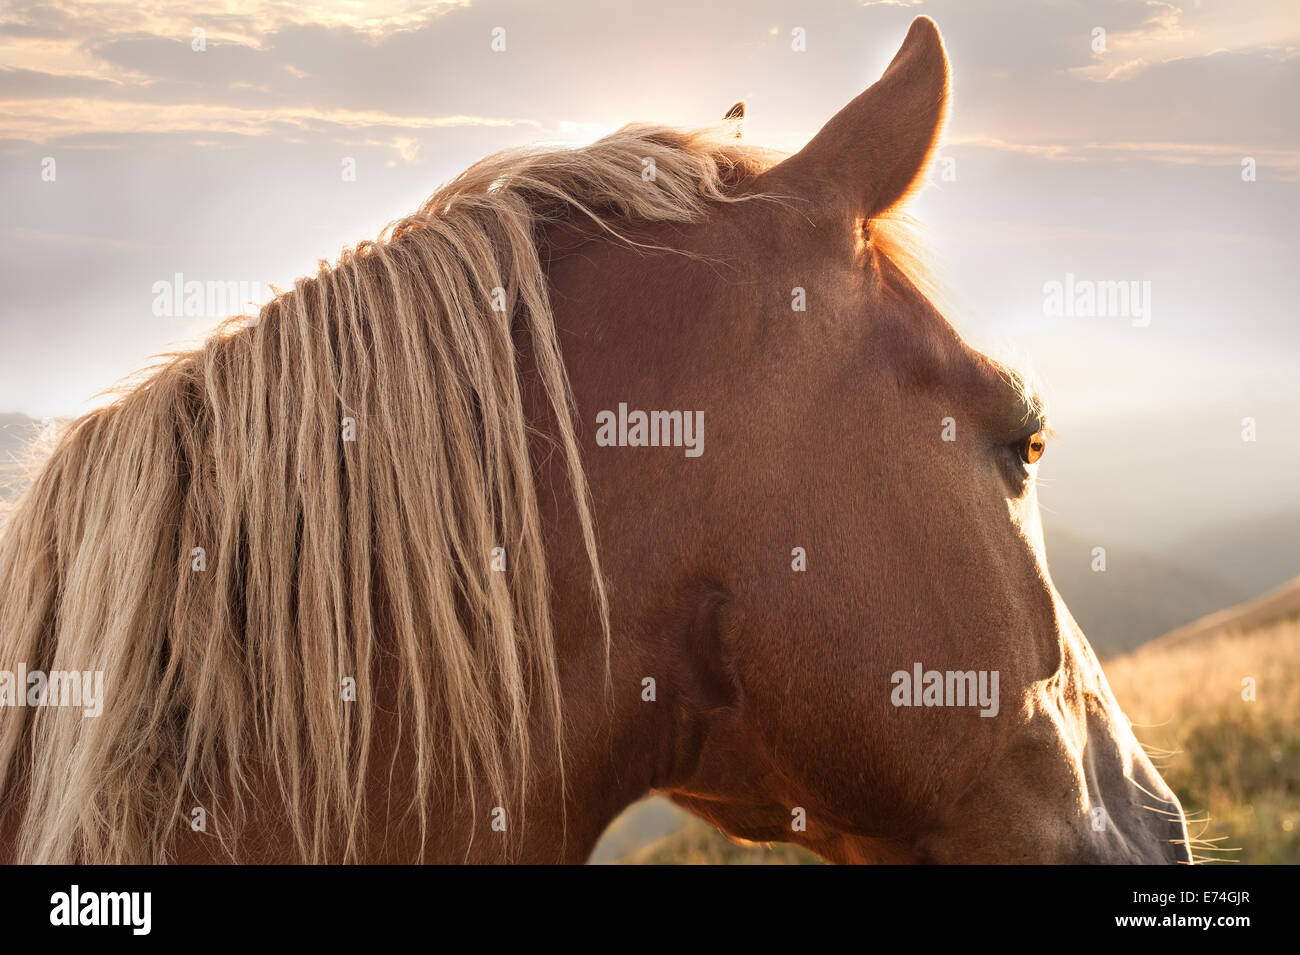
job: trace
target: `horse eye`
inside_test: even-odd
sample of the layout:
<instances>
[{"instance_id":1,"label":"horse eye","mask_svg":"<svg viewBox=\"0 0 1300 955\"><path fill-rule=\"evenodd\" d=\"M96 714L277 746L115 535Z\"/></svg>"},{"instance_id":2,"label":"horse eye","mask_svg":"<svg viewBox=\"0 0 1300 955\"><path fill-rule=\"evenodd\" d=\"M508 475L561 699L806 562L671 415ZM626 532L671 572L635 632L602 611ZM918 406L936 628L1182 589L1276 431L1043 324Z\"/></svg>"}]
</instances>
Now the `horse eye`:
<instances>
[{"instance_id":1,"label":"horse eye","mask_svg":"<svg viewBox=\"0 0 1300 955\"><path fill-rule=\"evenodd\" d=\"M1035 464L1041 457L1045 450L1046 444L1046 432L1040 431L1024 439L1019 450L1023 461L1028 464Z\"/></svg>"}]
</instances>

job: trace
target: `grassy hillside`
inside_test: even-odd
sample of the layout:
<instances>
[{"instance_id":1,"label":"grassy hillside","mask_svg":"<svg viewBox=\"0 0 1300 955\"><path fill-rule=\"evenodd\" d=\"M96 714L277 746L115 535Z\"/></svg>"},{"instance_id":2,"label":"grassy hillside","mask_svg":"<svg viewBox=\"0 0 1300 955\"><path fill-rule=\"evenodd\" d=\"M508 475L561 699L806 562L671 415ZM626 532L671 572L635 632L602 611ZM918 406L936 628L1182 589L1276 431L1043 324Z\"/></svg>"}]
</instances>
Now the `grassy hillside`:
<instances>
[{"instance_id":1,"label":"grassy hillside","mask_svg":"<svg viewBox=\"0 0 1300 955\"><path fill-rule=\"evenodd\" d=\"M1219 851L1198 850L1199 856L1259 864L1300 864L1300 621L1292 618L1243 633L1229 626L1189 639L1160 641L1106 666L1113 689L1145 745L1168 754L1154 760L1185 806L1192 835L1214 840ZM1242 699L1245 679L1254 680L1255 700Z\"/></svg>"}]
</instances>

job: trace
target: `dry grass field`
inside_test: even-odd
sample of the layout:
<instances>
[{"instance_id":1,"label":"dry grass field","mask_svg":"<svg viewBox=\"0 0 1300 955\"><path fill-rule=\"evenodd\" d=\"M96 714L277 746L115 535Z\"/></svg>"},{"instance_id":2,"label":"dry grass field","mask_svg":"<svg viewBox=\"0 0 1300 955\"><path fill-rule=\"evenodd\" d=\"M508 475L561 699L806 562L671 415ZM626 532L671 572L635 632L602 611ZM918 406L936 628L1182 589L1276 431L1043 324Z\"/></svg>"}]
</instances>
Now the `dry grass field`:
<instances>
[{"instance_id":1,"label":"dry grass field","mask_svg":"<svg viewBox=\"0 0 1300 955\"><path fill-rule=\"evenodd\" d=\"M1253 863L1300 864L1300 622L1293 619L1242 632L1230 627L1184 640L1162 640L1111 662L1106 668L1114 690L1144 744L1159 757L1154 760L1184 805L1192 835L1206 841L1196 852L1197 858Z\"/></svg>"}]
</instances>

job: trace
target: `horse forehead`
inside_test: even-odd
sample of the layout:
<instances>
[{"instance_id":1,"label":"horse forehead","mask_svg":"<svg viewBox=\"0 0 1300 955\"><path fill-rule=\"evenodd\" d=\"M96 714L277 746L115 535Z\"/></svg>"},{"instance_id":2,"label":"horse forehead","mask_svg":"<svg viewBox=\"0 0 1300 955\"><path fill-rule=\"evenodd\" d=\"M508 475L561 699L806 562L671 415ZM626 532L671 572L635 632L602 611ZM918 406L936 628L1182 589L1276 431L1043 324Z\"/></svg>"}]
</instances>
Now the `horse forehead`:
<instances>
[{"instance_id":1,"label":"horse forehead","mask_svg":"<svg viewBox=\"0 0 1300 955\"><path fill-rule=\"evenodd\" d=\"M804 338L807 348L851 349L839 359L858 364L865 373L888 373L913 391L935 391L999 409L1017 400L1012 378L996 361L968 344L915 284L908 270L881 255L873 268L851 261L852 235L846 225L843 236L823 223L810 238L806 221L771 203L747 202L717 210L698 222L630 225L619 232L631 242L588 233L555 245L558 253L547 270L558 310L596 320L603 338L628 336L639 340L660 323L643 326L644 318L688 311L727 312L729 322L688 321L692 339L709 335L736 336L736 319L770 325ZM821 307L833 312L829 325L815 311ZM609 321L611 302L617 302L617 320ZM877 295L865 290L878 281ZM794 311L801 299L806 311Z\"/></svg>"}]
</instances>

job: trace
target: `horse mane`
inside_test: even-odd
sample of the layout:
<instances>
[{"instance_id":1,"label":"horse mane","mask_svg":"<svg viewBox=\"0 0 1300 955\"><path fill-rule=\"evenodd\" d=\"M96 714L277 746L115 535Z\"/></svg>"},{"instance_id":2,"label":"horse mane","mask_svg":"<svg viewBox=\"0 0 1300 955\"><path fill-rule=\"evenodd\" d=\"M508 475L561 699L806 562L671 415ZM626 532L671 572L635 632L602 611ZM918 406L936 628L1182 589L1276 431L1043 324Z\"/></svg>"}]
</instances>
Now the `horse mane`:
<instances>
[{"instance_id":1,"label":"horse mane","mask_svg":"<svg viewBox=\"0 0 1300 955\"><path fill-rule=\"evenodd\" d=\"M693 132L633 125L584 148L512 150L483 160L440 189L417 211L269 301L255 321L228 319L200 348L171 355L105 406L74 421L5 520L0 542L0 669L103 671L103 714L91 719L69 706L8 709L0 723L0 804L18 862L166 862L194 807L203 807L222 852L235 859L257 780L274 780L303 861L356 860L363 850L367 779L376 759L375 715L390 695L412 762L410 812L418 813L422 847L435 794L451 790L474 805L522 805L531 764L529 715L544 717L561 760L562 712L537 490L529 454L524 389L512 333L524 334L555 423L553 439L567 473L591 570L593 609L609 642L608 606L543 263L541 236L555 222L582 222L596 234L619 237L622 224L695 221L754 172L754 152L736 143L732 127ZM505 572L492 569L496 547L504 548Z\"/></svg>"}]
</instances>

